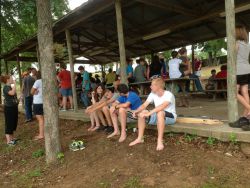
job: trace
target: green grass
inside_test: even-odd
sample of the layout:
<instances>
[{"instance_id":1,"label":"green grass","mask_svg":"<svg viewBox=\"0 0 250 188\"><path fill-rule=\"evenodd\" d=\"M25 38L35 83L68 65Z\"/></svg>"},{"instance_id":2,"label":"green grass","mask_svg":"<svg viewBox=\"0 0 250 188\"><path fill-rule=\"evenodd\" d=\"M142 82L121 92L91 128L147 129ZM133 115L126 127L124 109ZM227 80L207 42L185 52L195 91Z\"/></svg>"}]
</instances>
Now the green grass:
<instances>
[{"instance_id":1,"label":"green grass","mask_svg":"<svg viewBox=\"0 0 250 188\"><path fill-rule=\"evenodd\" d=\"M32 157L34 158L38 158L44 156L45 153L43 149L40 149L32 153Z\"/></svg>"},{"instance_id":2,"label":"green grass","mask_svg":"<svg viewBox=\"0 0 250 188\"><path fill-rule=\"evenodd\" d=\"M129 178L127 182L125 183L124 188L143 188L142 184L141 186L140 183L139 178L135 176L130 178Z\"/></svg>"}]
</instances>

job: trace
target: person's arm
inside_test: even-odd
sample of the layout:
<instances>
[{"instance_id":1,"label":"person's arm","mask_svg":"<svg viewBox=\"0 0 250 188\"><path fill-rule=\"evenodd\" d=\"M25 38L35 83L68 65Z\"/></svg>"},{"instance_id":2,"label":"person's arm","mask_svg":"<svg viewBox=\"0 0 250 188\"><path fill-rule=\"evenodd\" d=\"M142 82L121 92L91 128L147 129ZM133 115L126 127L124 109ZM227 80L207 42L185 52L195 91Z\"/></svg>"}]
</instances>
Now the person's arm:
<instances>
[{"instance_id":1,"label":"person's arm","mask_svg":"<svg viewBox=\"0 0 250 188\"><path fill-rule=\"evenodd\" d=\"M135 116L147 108L150 103L149 101L145 101L138 109L134 111L134 116Z\"/></svg>"},{"instance_id":2,"label":"person's arm","mask_svg":"<svg viewBox=\"0 0 250 188\"><path fill-rule=\"evenodd\" d=\"M155 113L157 113L161 111L164 111L165 107L166 109L170 103L167 101L165 102L152 110L148 112L143 114L144 117L148 117Z\"/></svg>"},{"instance_id":3,"label":"person's arm","mask_svg":"<svg viewBox=\"0 0 250 188\"><path fill-rule=\"evenodd\" d=\"M107 102L103 100L104 101L100 101L100 102L93 104L95 105L90 106L89 110L88 108L88 113L91 113L102 108L103 107L107 105Z\"/></svg>"},{"instance_id":4,"label":"person's arm","mask_svg":"<svg viewBox=\"0 0 250 188\"><path fill-rule=\"evenodd\" d=\"M11 90L8 91L8 95L12 96L16 95L16 82L14 80L14 84Z\"/></svg>"},{"instance_id":5,"label":"person's arm","mask_svg":"<svg viewBox=\"0 0 250 188\"><path fill-rule=\"evenodd\" d=\"M30 92L32 96L33 95L37 94L37 89L33 87Z\"/></svg>"},{"instance_id":6,"label":"person's arm","mask_svg":"<svg viewBox=\"0 0 250 188\"><path fill-rule=\"evenodd\" d=\"M131 78L133 76L131 72L130 72L127 77L127 78Z\"/></svg>"}]
</instances>

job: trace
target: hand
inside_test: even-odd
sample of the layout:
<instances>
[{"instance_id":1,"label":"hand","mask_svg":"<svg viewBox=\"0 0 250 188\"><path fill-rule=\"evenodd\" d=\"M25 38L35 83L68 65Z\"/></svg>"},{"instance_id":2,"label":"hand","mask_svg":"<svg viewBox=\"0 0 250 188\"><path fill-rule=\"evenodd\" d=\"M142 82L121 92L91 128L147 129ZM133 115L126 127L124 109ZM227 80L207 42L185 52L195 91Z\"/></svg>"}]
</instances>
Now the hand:
<instances>
[{"instance_id":1,"label":"hand","mask_svg":"<svg viewBox=\"0 0 250 188\"><path fill-rule=\"evenodd\" d=\"M143 112L138 115L142 118L149 117L151 115L150 112Z\"/></svg>"},{"instance_id":2,"label":"hand","mask_svg":"<svg viewBox=\"0 0 250 188\"><path fill-rule=\"evenodd\" d=\"M137 114L137 113L138 112L134 111L132 116L134 117L132 118L136 118Z\"/></svg>"},{"instance_id":3,"label":"hand","mask_svg":"<svg viewBox=\"0 0 250 188\"><path fill-rule=\"evenodd\" d=\"M95 91L92 91L91 95L92 94L93 97L95 95Z\"/></svg>"},{"instance_id":4,"label":"hand","mask_svg":"<svg viewBox=\"0 0 250 188\"><path fill-rule=\"evenodd\" d=\"M34 95L38 95L39 91L40 90L36 90L34 93Z\"/></svg>"}]
</instances>

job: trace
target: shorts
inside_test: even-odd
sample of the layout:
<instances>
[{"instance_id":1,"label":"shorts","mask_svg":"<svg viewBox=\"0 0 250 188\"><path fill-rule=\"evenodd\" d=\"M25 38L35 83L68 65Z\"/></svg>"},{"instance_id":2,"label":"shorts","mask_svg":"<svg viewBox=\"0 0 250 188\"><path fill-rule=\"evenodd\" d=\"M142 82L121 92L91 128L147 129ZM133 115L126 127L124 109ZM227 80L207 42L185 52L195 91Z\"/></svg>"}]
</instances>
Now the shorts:
<instances>
[{"instance_id":1,"label":"shorts","mask_svg":"<svg viewBox=\"0 0 250 188\"><path fill-rule=\"evenodd\" d=\"M43 109L43 104L33 104L33 111L34 115L43 115L44 114Z\"/></svg>"},{"instance_id":2,"label":"shorts","mask_svg":"<svg viewBox=\"0 0 250 188\"><path fill-rule=\"evenodd\" d=\"M60 92L63 97L67 97L72 96L72 89L71 88L69 89L62 89L61 87Z\"/></svg>"},{"instance_id":3,"label":"shorts","mask_svg":"<svg viewBox=\"0 0 250 188\"><path fill-rule=\"evenodd\" d=\"M127 123L132 123L137 122L138 118L136 117L135 119L133 116L133 111L129 110L127 112Z\"/></svg>"},{"instance_id":4,"label":"shorts","mask_svg":"<svg viewBox=\"0 0 250 188\"><path fill-rule=\"evenodd\" d=\"M18 106L16 105L14 106L4 106L5 123L5 134L13 134L17 127L18 119Z\"/></svg>"},{"instance_id":5,"label":"shorts","mask_svg":"<svg viewBox=\"0 0 250 188\"><path fill-rule=\"evenodd\" d=\"M250 74L246 74L244 75L237 75L237 84L240 85L246 85L250 84Z\"/></svg>"},{"instance_id":6,"label":"shorts","mask_svg":"<svg viewBox=\"0 0 250 188\"><path fill-rule=\"evenodd\" d=\"M155 113L151 115L148 123L150 125L157 125L157 114ZM165 117L165 124L167 125L171 125L175 124L176 120L175 118Z\"/></svg>"}]
</instances>

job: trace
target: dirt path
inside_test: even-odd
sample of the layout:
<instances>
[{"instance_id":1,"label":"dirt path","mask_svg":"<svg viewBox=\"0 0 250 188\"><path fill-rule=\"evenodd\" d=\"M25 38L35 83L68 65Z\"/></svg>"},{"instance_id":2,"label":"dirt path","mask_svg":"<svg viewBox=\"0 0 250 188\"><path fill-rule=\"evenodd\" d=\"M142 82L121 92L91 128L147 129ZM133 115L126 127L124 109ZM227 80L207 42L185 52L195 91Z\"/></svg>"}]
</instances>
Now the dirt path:
<instances>
[{"instance_id":1,"label":"dirt path","mask_svg":"<svg viewBox=\"0 0 250 188\"><path fill-rule=\"evenodd\" d=\"M144 144L132 148L128 147L128 143L135 138L136 134L129 130L129 135L127 141L122 144L118 144L116 139L107 140L105 133L87 133L87 126L78 121L60 121L60 129L61 139L64 156L56 165L48 167L45 163L45 157L43 154L44 142L35 142L31 141L37 130L37 126L35 122L27 125L23 124L23 117L21 117L17 132L18 136L21 140L15 148L6 147L4 141L4 134L0 146L0 187L30 187L87 188L117 188L121 187L128 188L157 187L168 188L182 188L195 187L199 188L230 187L234 188L239 187L246 188L250 187L250 160L245 157L239 150L237 144L226 144L217 142L212 139L208 140L200 138L194 135L178 135L170 134L166 135L166 149L162 152L155 152L156 142L154 132L147 131ZM72 139L86 140L86 149L82 151L74 152L69 151L68 146ZM0 111L0 131L3 132L3 116Z\"/></svg>"}]
</instances>

